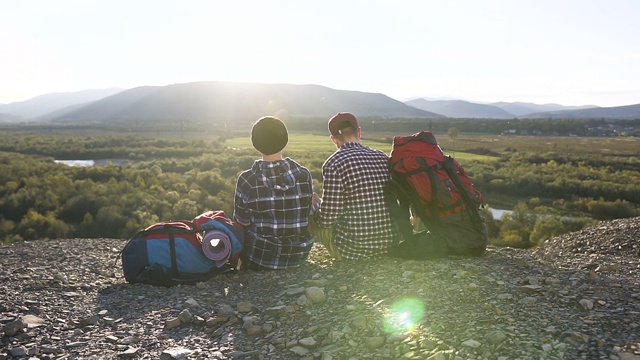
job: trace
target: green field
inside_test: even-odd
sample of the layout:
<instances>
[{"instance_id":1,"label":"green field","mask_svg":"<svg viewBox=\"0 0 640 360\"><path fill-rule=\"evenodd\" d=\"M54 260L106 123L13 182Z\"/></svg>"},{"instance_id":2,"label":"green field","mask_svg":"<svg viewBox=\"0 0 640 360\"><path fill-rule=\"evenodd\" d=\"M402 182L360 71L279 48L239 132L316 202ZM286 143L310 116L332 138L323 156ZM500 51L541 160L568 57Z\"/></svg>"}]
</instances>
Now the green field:
<instances>
[{"instance_id":1,"label":"green field","mask_svg":"<svg viewBox=\"0 0 640 360\"><path fill-rule=\"evenodd\" d=\"M323 154L329 155L337 149L331 140L328 135L320 135L297 133L290 133L288 145L284 150L285 155L289 152L293 154L300 152ZM449 152L445 151L446 154L451 155L462 162L470 160L477 161L488 161L496 159L495 157L462 152ZM233 148L246 149L253 149L251 142L249 137L237 137L235 138L230 138L226 140L226 145ZM370 140L365 139L361 142L367 146L384 151L387 155L391 153L391 142Z\"/></svg>"}]
</instances>

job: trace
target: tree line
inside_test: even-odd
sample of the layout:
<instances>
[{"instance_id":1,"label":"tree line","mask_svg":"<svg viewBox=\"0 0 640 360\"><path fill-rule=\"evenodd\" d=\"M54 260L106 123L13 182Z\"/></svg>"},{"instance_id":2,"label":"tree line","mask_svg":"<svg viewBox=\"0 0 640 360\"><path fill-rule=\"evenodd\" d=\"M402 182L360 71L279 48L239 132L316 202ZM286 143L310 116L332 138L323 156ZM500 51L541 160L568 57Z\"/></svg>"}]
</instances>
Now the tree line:
<instances>
[{"instance_id":1,"label":"tree line","mask_svg":"<svg viewBox=\"0 0 640 360\"><path fill-rule=\"evenodd\" d=\"M82 136L23 133L1 133L0 139L0 240L5 242L53 238L88 237L128 238L137 231L159 221L189 219L206 210L222 210L231 215L233 207L233 194L238 173L250 167L258 155L255 151L228 148L218 138L211 140L160 139L131 136ZM640 162L634 157L600 156L560 153L513 152L503 154L494 161L476 161L463 164L491 207L497 207L495 199L504 199L514 211L500 219L493 219L487 211L489 229L494 242L514 246L533 246L552 236L581 228L595 221L640 215ZM303 152L287 153L311 170L316 191L321 192L321 167L326 155ZM99 158L122 158L130 160L125 166L109 164L105 166L75 167L55 163L53 159L95 159Z\"/></svg>"}]
</instances>

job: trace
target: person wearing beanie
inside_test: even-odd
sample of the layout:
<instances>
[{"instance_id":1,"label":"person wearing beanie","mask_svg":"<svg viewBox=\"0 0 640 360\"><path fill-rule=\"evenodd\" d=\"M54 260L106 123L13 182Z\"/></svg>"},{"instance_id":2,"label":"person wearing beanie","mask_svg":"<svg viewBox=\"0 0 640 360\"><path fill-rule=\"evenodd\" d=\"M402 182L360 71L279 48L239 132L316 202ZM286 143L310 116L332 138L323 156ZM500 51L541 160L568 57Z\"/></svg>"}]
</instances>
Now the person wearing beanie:
<instances>
[{"instance_id":1,"label":"person wearing beanie","mask_svg":"<svg viewBox=\"0 0 640 360\"><path fill-rule=\"evenodd\" d=\"M331 141L336 145L337 149L325 162L322 167L323 179L323 198L314 193L313 203L312 231L317 241L323 244L331 256L337 259L357 259L387 254L399 244L401 237L393 225L391 216L385 200L384 191L389 178L388 157L384 152L370 148L360 143L362 131L355 116L347 112L341 112L332 117L328 123Z\"/></svg>"},{"instance_id":2,"label":"person wearing beanie","mask_svg":"<svg viewBox=\"0 0 640 360\"><path fill-rule=\"evenodd\" d=\"M233 219L245 227L245 245L241 257L242 269L262 270L267 269L281 269L300 266L306 260L315 240L308 228L313 193L312 180L309 170L290 158L283 158L282 151L288 142L288 132L284 123L276 117L267 116L259 119L253 126L251 132L251 140L255 149L261 153L262 158L255 161L252 167L239 175L236 186Z\"/></svg>"}]
</instances>

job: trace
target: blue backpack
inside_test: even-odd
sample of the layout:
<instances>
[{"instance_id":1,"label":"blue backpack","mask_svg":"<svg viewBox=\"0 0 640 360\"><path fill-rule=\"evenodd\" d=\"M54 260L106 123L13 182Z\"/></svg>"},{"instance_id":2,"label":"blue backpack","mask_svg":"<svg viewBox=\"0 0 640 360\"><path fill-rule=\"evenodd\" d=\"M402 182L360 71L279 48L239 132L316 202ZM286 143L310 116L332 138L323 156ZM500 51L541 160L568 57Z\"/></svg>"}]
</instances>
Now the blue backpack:
<instances>
[{"instance_id":1,"label":"blue backpack","mask_svg":"<svg viewBox=\"0 0 640 360\"><path fill-rule=\"evenodd\" d=\"M205 255L202 244L204 229L197 226L195 222L182 220L156 223L133 235L121 251L121 257L124 276L127 282L166 286L171 286L179 284L193 284L197 282L205 281L218 274L231 271L235 268L233 257L229 256L229 261L220 262L212 260ZM242 230L222 213L222 219L226 220L227 227L218 227L235 240L232 255L242 250ZM207 213L200 215L197 219L206 218Z\"/></svg>"}]
</instances>

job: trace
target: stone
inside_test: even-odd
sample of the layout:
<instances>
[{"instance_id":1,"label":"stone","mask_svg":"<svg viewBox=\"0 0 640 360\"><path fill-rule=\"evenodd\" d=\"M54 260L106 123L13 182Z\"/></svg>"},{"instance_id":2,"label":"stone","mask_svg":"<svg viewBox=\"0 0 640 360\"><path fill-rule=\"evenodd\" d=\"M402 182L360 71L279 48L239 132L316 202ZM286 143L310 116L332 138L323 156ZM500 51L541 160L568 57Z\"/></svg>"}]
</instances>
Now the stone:
<instances>
[{"instance_id":1,"label":"stone","mask_svg":"<svg viewBox=\"0 0 640 360\"><path fill-rule=\"evenodd\" d=\"M176 317L165 321L165 323L164 328L168 330L169 329L175 328L180 326L181 324L181 320L177 317Z\"/></svg>"},{"instance_id":2,"label":"stone","mask_svg":"<svg viewBox=\"0 0 640 360\"><path fill-rule=\"evenodd\" d=\"M117 353L117 356L120 357L135 357L137 356L140 349L138 348L129 348L125 350L125 351Z\"/></svg>"},{"instance_id":3,"label":"stone","mask_svg":"<svg viewBox=\"0 0 640 360\"><path fill-rule=\"evenodd\" d=\"M481 344L481 343L473 339L468 339L462 343L462 345L467 347L476 348L482 345Z\"/></svg>"},{"instance_id":4,"label":"stone","mask_svg":"<svg viewBox=\"0 0 640 360\"><path fill-rule=\"evenodd\" d=\"M160 360L185 360L194 351L181 347L175 347L177 348L172 348L164 350L162 352L160 356Z\"/></svg>"},{"instance_id":5,"label":"stone","mask_svg":"<svg viewBox=\"0 0 640 360\"><path fill-rule=\"evenodd\" d=\"M17 347L13 347L10 352L11 356L16 357L24 357L28 355L27 350L24 346L19 346Z\"/></svg>"},{"instance_id":6,"label":"stone","mask_svg":"<svg viewBox=\"0 0 640 360\"><path fill-rule=\"evenodd\" d=\"M189 324L193 320L193 316L189 310L188 309L184 309L179 313L178 317L183 324Z\"/></svg>"},{"instance_id":7,"label":"stone","mask_svg":"<svg viewBox=\"0 0 640 360\"><path fill-rule=\"evenodd\" d=\"M305 288L303 287L294 287L286 290L285 294L292 297L301 295L302 294L305 292Z\"/></svg>"},{"instance_id":8,"label":"stone","mask_svg":"<svg viewBox=\"0 0 640 360\"><path fill-rule=\"evenodd\" d=\"M593 301L588 299L581 299L579 302L583 309L588 310L589 310L593 309L594 305Z\"/></svg>"},{"instance_id":9,"label":"stone","mask_svg":"<svg viewBox=\"0 0 640 360\"><path fill-rule=\"evenodd\" d=\"M236 311L232 306L228 305L222 305L218 310L218 316L234 316L236 315Z\"/></svg>"},{"instance_id":10,"label":"stone","mask_svg":"<svg viewBox=\"0 0 640 360\"><path fill-rule=\"evenodd\" d=\"M299 356L304 356L310 353L310 350L306 349L305 347L296 345L296 346L291 347L289 350L295 354Z\"/></svg>"},{"instance_id":11,"label":"stone","mask_svg":"<svg viewBox=\"0 0 640 360\"><path fill-rule=\"evenodd\" d=\"M317 341L312 337L309 337L301 339L298 342L299 344L308 348L310 347L314 347L317 345Z\"/></svg>"},{"instance_id":12,"label":"stone","mask_svg":"<svg viewBox=\"0 0 640 360\"><path fill-rule=\"evenodd\" d=\"M296 303L297 305L301 306L305 306L308 304L308 300L307 296L303 294L304 295L299 295L301 296L297 298Z\"/></svg>"},{"instance_id":13,"label":"stone","mask_svg":"<svg viewBox=\"0 0 640 360\"><path fill-rule=\"evenodd\" d=\"M240 313L248 313L253 311L254 310L254 306L251 302L245 301L241 301L243 302L239 302L236 306L236 310Z\"/></svg>"},{"instance_id":14,"label":"stone","mask_svg":"<svg viewBox=\"0 0 640 360\"><path fill-rule=\"evenodd\" d=\"M304 284L308 287L326 287L328 283L328 280L326 279L314 279L310 280L305 280Z\"/></svg>"},{"instance_id":15,"label":"stone","mask_svg":"<svg viewBox=\"0 0 640 360\"><path fill-rule=\"evenodd\" d=\"M4 334L7 336L11 337L21 332L27 327L27 323L21 318L6 324L3 328Z\"/></svg>"},{"instance_id":16,"label":"stone","mask_svg":"<svg viewBox=\"0 0 640 360\"><path fill-rule=\"evenodd\" d=\"M371 337L365 340L366 346L369 348L375 349L379 348L384 345L385 341L385 338L381 336L374 336L376 337Z\"/></svg>"},{"instance_id":17,"label":"stone","mask_svg":"<svg viewBox=\"0 0 640 360\"><path fill-rule=\"evenodd\" d=\"M322 303L326 300L326 296L323 289L322 288L314 287L308 287L310 288L306 288L305 293L308 299L311 300L312 305L313 304L317 304Z\"/></svg>"},{"instance_id":18,"label":"stone","mask_svg":"<svg viewBox=\"0 0 640 360\"><path fill-rule=\"evenodd\" d=\"M498 344L506 340L507 336L505 333L499 330L495 330L490 332L485 336L485 339L489 342L493 344Z\"/></svg>"},{"instance_id":19,"label":"stone","mask_svg":"<svg viewBox=\"0 0 640 360\"><path fill-rule=\"evenodd\" d=\"M32 328L44 325L46 320L35 315L29 314L22 316L22 320L26 323L28 328Z\"/></svg>"},{"instance_id":20,"label":"stone","mask_svg":"<svg viewBox=\"0 0 640 360\"><path fill-rule=\"evenodd\" d=\"M186 300L184 304L187 307L191 307L195 308L200 306L198 302L193 298L190 298Z\"/></svg>"},{"instance_id":21,"label":"stone","mask_svg":"<svg viewBox=\"0 0 640 360\"><path fill-rule=\"evenodd\" d=\"M271 307L265 309L264 314L268 316L275 317L277 317L285 313L286 309L286 305L281 305L277 306Z\"/></svg>"},{"instance_id":22,"label":"stone","mask_svg":"<svg viewBox=\"0 0 640 360\"><path fill-rule=\"evenodd\" d=\"M80 320L79 325L81 327L92 325L96 325L98 322L98 317L97 315L93 315L93 316L88 317Z\"/></svg>"}]
</instances>

